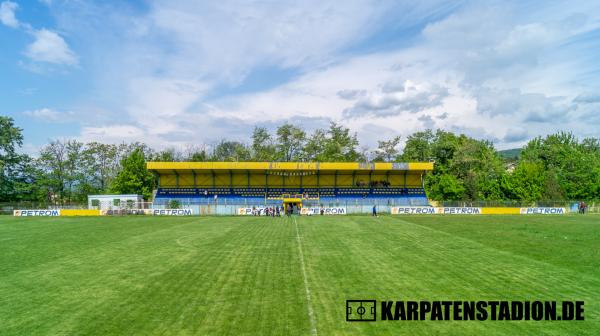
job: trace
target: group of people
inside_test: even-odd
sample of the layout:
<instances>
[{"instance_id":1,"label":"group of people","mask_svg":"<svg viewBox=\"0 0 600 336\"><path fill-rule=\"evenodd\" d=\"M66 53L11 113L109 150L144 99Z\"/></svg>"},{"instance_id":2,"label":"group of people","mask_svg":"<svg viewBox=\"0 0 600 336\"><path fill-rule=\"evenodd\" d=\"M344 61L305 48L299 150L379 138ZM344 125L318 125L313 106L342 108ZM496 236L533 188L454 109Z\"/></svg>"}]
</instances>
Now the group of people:
<instances>
[{"instance_id":1,"label":"group of people","mask_svg":"<svg viewBox=\"0 0 600 336\"><path fill-rule=\"evenodd\" d=\"M585 202L582 201L578 203L578 213L581 214L585 214L587 209L587 206Z\"/></svg>"},{"instance_id":2,"label":"group of people","mask_svg":"<svg viewBox=\"0 0 600 336\"><path fill-rule=\"evenodd\" d=\"M282 206L278 206L262 208L258 208L254 206L252 208L252 215L255 216L263 216L280 217L284 211L283 207Z\"/></svg>"},{"instance_id":3,"label":"group of people","mask_svg":"<svg viewBox=\"0 0 600 336\"><path fill-rule=\"evenodd\" d=\"M278 206L280 205L270 207L262 208L258 208L255 206L252 207L252 216L263 216L280 217L285 214L285 215L290 216L293 214L300 214L301 205L297 204L288 203L284 206Z\"/></svg>"},{"instance_id":4,"label":"group of people","mask_svg":"<svg viewBox=\"0 0 600 336\"><path fill-rule=\"evenodd\" d=\"M370 181L368 184L368 186L372 188L381 187L388 187L391 185L389 181ZM367 187L367 183L362 180L356 182L356 186L359 187Z\"/></svg>"}]
</instances>

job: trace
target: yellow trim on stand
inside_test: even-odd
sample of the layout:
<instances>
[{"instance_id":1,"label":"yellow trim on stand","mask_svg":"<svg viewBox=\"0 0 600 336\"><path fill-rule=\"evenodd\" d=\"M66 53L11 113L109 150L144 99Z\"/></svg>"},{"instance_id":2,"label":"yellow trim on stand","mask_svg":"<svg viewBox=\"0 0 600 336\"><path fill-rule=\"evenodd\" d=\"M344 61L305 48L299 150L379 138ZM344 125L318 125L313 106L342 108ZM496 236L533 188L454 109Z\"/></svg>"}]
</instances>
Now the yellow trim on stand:
<instances>
[{"instance_id":1,"label":"yellow trim on stand","mask_svg":"<svg viewBox=\"0 0 600 336\"><path fill-rule=\"evenodd\" d=\"M147 162L147 169L152 170L172 171L173 170L264 170L311 171L372 171L413 170L433 170L433 162L399 163L370 163L348 162L249 162Z\"/></svg>"}]
</instances>

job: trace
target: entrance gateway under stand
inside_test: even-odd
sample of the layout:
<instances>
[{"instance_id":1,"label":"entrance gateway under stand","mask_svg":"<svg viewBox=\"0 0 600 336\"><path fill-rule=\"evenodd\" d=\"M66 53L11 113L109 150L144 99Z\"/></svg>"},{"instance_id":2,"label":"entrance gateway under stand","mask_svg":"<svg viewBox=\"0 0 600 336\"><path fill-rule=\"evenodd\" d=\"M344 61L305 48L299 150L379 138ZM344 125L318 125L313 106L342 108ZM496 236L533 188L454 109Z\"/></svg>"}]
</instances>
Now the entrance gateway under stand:
<instances>
[{"instance_id":1,"label":"entrance gateway under stand","mask_svg":"<svg viewBox=\"0 0 600 336\"><path fill-rule=\"evenodd\" d=\"M315 201L318 203L320 197L309 197L308 195L298 194L282 194L281 197L277 197L269 198L271 200L280 200L285 212L291 204L293 211L300 211L303 205L302 204L303 200L308 201Z\"/></svg>"}]
</instances>

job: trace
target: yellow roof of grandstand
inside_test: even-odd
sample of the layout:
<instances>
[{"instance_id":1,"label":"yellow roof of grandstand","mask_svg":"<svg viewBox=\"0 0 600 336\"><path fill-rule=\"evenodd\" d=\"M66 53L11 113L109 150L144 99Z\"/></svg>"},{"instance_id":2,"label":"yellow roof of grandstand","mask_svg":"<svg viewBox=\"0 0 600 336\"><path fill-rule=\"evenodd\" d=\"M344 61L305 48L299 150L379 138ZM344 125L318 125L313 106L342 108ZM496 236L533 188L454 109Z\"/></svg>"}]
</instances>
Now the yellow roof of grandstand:
<instances>
[{"instance_id":1,"label":"yellow roof of grandstand","mask_svg":"<svg viewBox=\"0 0 600 336\"><path fill-rule=\"evenodd\" d=\"M388 163L370 163L348 162L147 162L147 169L159 173L171 174L175 171L179 170L198 171L215 171L222 170L226 171L241 170L245 171L250 170L257 170L261 171L270 170L301 171L429 171L433 170L433 162Z\"/></svg>"}]
</instances>

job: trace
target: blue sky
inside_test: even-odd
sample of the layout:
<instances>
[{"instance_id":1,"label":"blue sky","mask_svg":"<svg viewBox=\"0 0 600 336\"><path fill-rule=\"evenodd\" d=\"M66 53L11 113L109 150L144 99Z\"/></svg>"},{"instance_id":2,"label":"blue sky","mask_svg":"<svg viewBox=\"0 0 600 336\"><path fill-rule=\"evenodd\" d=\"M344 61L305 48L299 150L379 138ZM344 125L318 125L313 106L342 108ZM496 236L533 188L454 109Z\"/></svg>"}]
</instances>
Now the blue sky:
<instances>
[{"instance_id":1,"label":"blue sky","mask_svg":"<svg viewBox=\"0 0 600 336\"><path fill-rule=\"evenodd\" d=\"M0 114L12 116L25 133L24 151L34 153L51 138L109 142L142 141L159 148L212 144L224 138L246 140L256 124L272 129L288 120L307 129L324 128L333 120L354 130L363 144L373 147L380 140L429 128L440 128L491 140L500 148L519 147L530 138L559 130L572 131L580 137L600 135L600 3L588 1L418 1L304 1L300 2L156 0L120 1L50 0L0 1Z\"/></svg>"}]
</instances>

